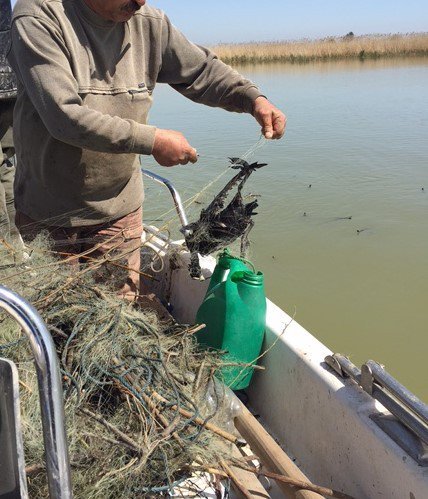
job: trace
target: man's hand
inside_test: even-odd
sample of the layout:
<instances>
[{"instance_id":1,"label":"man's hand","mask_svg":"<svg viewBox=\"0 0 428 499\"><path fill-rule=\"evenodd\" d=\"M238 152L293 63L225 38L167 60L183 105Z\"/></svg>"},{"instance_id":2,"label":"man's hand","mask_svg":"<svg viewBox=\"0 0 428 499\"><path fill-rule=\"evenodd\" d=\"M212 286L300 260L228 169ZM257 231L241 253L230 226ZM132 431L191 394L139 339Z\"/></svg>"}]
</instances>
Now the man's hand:
<instances>
[{"instance_id":1,"label":"man's hand","mask_svg":"<svg viewBox=\"0 0 428 499\"><path fill-rule=\"evenodd\" d=\"M269 100L262 96L259 96L254 102L253 115L257 121L262 127L262 133L266 139L279 139L285 134L286 120L286 116L269 101Z\"/></svg>"},{"instance_id":2,"label":"man's hand","mask_svg":"<svg viewBox=\"0 0 428 499\"><path fill-rule=\"evenodd\" d=\"M184 136L179 132L171 130L157 129L155 135L155 139L152 154L155 159L161 166L170 167L180 164L184 165L190 162L192 163L196 163L198 159L196 149L190 146L190 145Z\"/></svg>"}]
</instances>

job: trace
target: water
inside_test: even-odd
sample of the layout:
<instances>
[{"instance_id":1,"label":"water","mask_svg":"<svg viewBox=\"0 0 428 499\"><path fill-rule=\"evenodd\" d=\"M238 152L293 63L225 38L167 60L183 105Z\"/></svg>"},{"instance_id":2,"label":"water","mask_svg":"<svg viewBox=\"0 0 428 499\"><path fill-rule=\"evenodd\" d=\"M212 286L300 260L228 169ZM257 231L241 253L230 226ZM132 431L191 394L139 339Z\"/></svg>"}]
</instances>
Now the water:
<instances>
[{"instance_id":1,"label":"water","mask_svg":"<svg viewBox=\"0 0 428 499\"><path fill-rule=\"evenodd\" d=\"M324 63L305 65L265 65L244 67L239 70L260 85L266 95L288 115L288 128L284 141L271 142L257 152L253 159L269 163L267 167L255 173L247 185L247 192L260 194L260 208L251 237L251 259L265 273L268 296L334 351L349 355L356 365L371 358L385 364L388 370L417 395L428 401L427 332L428 261L428 63L425 59L408 60ZM201 156L198 165L163 169L149 159L144 166L171 178L186 200L226 170L227 162L218 158L241 155L259 139L259 126L247 115L232 114L191 103L167 87L156 89L151 124L182 131ZM145 212L146 222L175 219L167 192L147 181ZM230 177L230 171L201 198L208 202ZM194 220L201 205L189 207L189 218Z\"/></svg>"}]
</instances>

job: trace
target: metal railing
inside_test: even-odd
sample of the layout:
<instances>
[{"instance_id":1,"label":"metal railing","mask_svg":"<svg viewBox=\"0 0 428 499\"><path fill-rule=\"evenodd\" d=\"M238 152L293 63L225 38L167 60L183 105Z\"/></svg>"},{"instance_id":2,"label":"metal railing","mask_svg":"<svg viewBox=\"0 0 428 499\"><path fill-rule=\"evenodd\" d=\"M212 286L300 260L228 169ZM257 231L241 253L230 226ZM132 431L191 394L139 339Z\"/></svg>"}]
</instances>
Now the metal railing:
<instances>
[{"instance_id":1,"label":"metal railing","mask_svg":"<svg viewBox=\"0 0 428 499\"><path fill-rule=\"evenodd\" d=\"M43 431L47 475L50 497L54 499L68 499L72 497L71 481L68 448L66 436L62 386L57 356L53 340L43 321L35 309L24 299L4 286L0 286L0 306L16 320L28 337L34 358L37 375Z\"/></svg>"},{"instance_id":2,"label":"metal railing","mask_svg":"<svg viewBox=\"0 0 428 499\"><path fill-rule=\"evenodd\" d=\"M186 236L190 234L190 231L184 229L188 225L188 221L181 199L180 194L169 180L157 174L145 169L141 168L142 173L147 177L167 187L170 192L183 229L182 232Z\"/></svg>"},{"instance_id":3,"label":"metal railing","mask_svg":"<svg viewBox=\"0 0 428 499\"><path fill-rule=\"evenodd\" d=\"M393 415L424 443L428 445L428 405L425 404L389 374L384 369L380 364L371 360L365 363L360 370L345 356L338 354L326 356L325 362L342 377L350 377L366 392L379 402Z\"/></svg>"}]
</instances>

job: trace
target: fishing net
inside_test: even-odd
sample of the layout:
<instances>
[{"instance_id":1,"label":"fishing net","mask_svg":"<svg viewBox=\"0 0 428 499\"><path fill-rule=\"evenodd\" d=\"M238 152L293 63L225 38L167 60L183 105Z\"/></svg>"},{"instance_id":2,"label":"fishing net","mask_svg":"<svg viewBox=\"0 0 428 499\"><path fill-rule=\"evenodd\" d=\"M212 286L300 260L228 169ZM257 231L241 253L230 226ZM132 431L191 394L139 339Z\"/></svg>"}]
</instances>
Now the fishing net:
<instances>
[{"instance_id":1,"label":"fishing net","mask_svg":"<svg viewBox=\"0 0 428 499\"><path fill-rule=\"evenodd\" d=\"M252 217L258 213L254 212L258 206L257 199L251 199L245 204L242 190L247 180L253 172L268 164L264 163L251 163L239 158L230 158L231 168L239 171L214 198L207 208L202 209L198 220L187 225L183 229L187 246L191 252L191 262L189 269L192 277L200 277L201 271L198 261L198 254L208 255L225 248L241 237L241 257L245 258L248 246L248 235L254 224ZM229 203L225 206L230 193L236 185L238 190Z\"/></svg>"},{"instance_id":2,"label":"fishing net","mask_svg":"<svg viewBox=\"0 0 428 499\"><path fill-rule=\"evenodd\" d=\"M23 250L19 243L2 241L0 245L0 282L20 294L37 308L54 339L63 379L64 400L74 496L78 498L157 497L182 489L188 478L231 456L229 441L212 428L230 428L233 417L229 396L215 379L222 367L221 352L198 349L194 335L198 327L161 320L154 310L139 307L118 298L114 290L99 282L104 266L90 259L83 259L86 263L77 268L58 258L49 239L41 234ZM245 238L251 228L257 202L242 195L242 189L250 174L264 164L245 162L264 141L260 141L241 158L232 158L228 168L185 203L186 208L199 206L202 194L232 168L239 171L200 213L198 220L186 227L186 243L192 254L191 274L196 275L200 272L198 254L206 255L228 246L241 237ZM36 374L28 341L14 321L5 314L0 314L0 355L17 363L20 379L23 435L30 497L44 497L48 495ZM171 209L162 216L161 232L168 232L178 219ZM193 497L202 497L203 488L209 486L219 489L217 477L213 485L209 479L192 485ZM149 257L142 272L153 275L158 270L158 259ZM61 219L43 220L46 225L61 225ZM238 191L228 205L227 198L236 185ZM120 267L115 266L115 277L123 281ZM125 277L128 269L122 268Z\"/></svg>"},{"instance_id":3,"label":"fishing net","mask_svg":"<svg viewBox=\"0 0 428 499\"><path fill-rule=\"evenodd\" d=\"M160 320L155 312L117 298L112 290L93 279L94 264L85 264L77 271L50 251L49 240L40 235L26 249L28 256L23 259L21 250L5 243L0 244L0 282L20 294L36 307L50 330L55 343L63 380L64 399L74 495L78 498L106 498L160 496L166 494L192 474L192 466L199 468L219 460L226 452L223 440L204 426L213 421L223 425L227 418L226 402L220 384L214 382L214 376L221 366L219 353L198 350L194 338L195 327ZM36 376L27 339L13 320L5 314L0 314L0 356L11 359L17 364L20 378L23 435L30 497L47 497L47 482L44 468L43 445Z\"/></svg>"},{"instance_id":4,"label":"fishing net","mask_svg":"<svg viewBox=\"0 0 428 499\"><path fill-rule=\"evenodd\" d=\"M208 255L228 247L235 254L239 254L244 258L248 258L248 235L254 224L253 219L260 195L251 192L243 193L243 187L252 173L267 164L250 161L258 151L269 142L262 136L238 157L230 157L228 162L226 157L201 154L200 161L210 163L210 168L199 171L190 173L191 177L186 177L186 173L182 172L176 177L171 179L178 188L187 217L191 222L185 227L179 226L179 221L174 206L165 211L152 208L162 205L166 198L164 187L155 186L153 182L145 180L146 197L152 201L145 211L145 223L154 222L157 227L175 237L184 234L186 244L191 252L192 259L189 269L192 277L200 278L201 274L197 254ZM233 172L232 178L226 182L223 188L218 187L220 180ZM216 171L218 166L226 163L226 167L213 177L209 172Z\"/></svg>"}]
</instances>

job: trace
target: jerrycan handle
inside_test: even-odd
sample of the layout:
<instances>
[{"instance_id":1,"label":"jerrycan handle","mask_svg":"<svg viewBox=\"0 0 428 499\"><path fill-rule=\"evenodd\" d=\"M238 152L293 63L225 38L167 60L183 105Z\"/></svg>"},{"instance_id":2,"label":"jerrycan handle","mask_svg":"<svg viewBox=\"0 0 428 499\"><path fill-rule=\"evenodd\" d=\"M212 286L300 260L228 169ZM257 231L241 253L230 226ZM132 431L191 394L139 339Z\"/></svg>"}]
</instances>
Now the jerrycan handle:
<instances>
[{"instance_id":1,"label":"jerrycan handle","mask_svg":"<svg viewBox=\"0 0 428 499\"><path fill-rule=\"evenodd\" d=\"M239 283L232 281L232 276L237 272L248 272L251 274L255 274L255 270L253 264L247 260L233 256L227 248L219 254L217 264L211 277L207 292L207 294L220 289L231 284L236 285Z\"/></svg>"},{"instance_id":2,"label":"jerrycan handle","mask_svg":"<svg viewBox=\"0 0 428 499\"><path fill-rule=\"evenodd\" d=\"M218 259L219 263L223 262L223 263L227 264L228 260L236 260L241 262L250 268L254 273L256 272L254 264L249 260L245 258L232 255L229 249L230 248L226 248L219 254Z\"/></svg>"},{"instance_id":3,"label":"jerrycan handle","mask_svg":"<svg viewBox=\"0 0 428 499\"><path fill-rule=\"evenodd\" d=\"M227 256L226 258L222 257L221 257L218 262L216 270L217 274L217 280L220 282L225 282L228 278L230 275L231 269L231 265L230 260Z\"/></svg>"}]
</instances>

